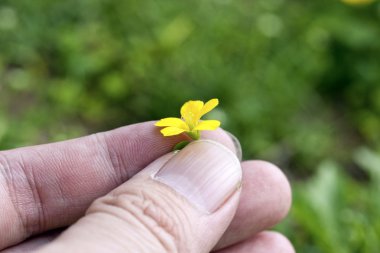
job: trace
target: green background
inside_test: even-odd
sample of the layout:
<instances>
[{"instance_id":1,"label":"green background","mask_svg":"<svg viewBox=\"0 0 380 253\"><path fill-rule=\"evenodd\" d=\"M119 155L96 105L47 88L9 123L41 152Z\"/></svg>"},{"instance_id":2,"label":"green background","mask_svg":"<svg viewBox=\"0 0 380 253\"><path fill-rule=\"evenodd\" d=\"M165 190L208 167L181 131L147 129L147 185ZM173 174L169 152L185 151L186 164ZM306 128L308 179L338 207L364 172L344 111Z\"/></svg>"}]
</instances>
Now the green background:
<instances>
[{"instance_id":1,"label":"green background","mask_svg":"<svg viewBox=\"0 0 380 253\"><path fill-rule=\"evenodd\" d=\"M179 1L98 0L64 1L38 0L0 0L0 149L5 149L66 139L142 121L178 115L180 106L189 99L207 100L216 97L220 99L220 106L208 116L222 121L223 127L241 139L245 159L262 159L271 161L284 169L294 187L294 202L289 218L276 228L290 237L298 252L316 252L335 253L354 252L373 253L380 249L380 6L377 0L371 4L354 6L331 0L265 0L245 1L241 0Z\"/></svg>"}]
</instances>

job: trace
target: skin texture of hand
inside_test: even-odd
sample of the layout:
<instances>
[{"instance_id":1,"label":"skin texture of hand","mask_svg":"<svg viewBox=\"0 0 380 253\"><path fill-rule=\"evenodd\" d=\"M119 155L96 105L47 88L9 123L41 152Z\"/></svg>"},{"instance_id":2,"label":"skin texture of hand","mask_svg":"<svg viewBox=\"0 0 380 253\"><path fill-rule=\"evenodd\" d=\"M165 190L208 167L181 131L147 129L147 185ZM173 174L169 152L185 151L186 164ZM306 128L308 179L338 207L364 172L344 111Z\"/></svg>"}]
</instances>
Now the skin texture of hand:
<instances>
[{"instance_id":1,"label":"skin texture of hand","mask_svg":"<svg viewBox=\"0 0 380 253\"><path fill-rule=\"evenodd\" d=\"M166 138L162 137L153 122L146 122L73 140L0 152L0 197L1 201L0 220L0 252L26 252L38 249L37 252L170 252L266 253L271 252L288 253L295 252L288 240L278 233L264 231L283 219L289 210L291 199L289 184L282 172L274 165L261 161L247 161L240 163L233 154L235 148L228 134L221 129L205 134L204 138L215 141L201 141L190 145L178 154L170 153L172 146L185 138L181 136ZM63 231L49 231L70 226Z\"/></svg>"}]
</instances>

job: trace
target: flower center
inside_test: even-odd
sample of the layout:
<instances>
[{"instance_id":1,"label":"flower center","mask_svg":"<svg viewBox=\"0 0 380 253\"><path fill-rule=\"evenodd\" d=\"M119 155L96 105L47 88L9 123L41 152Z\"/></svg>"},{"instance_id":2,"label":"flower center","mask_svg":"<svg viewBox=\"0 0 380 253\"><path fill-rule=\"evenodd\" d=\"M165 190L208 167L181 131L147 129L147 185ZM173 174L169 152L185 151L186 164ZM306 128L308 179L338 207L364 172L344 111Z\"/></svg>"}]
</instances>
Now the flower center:
<instances>
[{"instance_id":1,"label":"flower center","mask_svg":"<svg viewBox=\"0 0 380 253\"><path fill-rule=\"evenodd\" d=\"M188 125L191 132L192 131L194 127L198 124L198 120L196 116L193 112L189 112L186 118L185 117L185 121Z\"/></svg>"}]
</instances>

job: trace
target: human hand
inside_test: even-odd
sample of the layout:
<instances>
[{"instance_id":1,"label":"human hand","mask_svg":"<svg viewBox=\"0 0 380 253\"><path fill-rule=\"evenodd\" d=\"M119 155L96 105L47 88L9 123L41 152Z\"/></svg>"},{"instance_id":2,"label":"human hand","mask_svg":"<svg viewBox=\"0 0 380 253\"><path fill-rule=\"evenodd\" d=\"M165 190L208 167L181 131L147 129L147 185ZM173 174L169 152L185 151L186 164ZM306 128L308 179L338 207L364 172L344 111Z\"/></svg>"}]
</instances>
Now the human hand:
<instances>
[{"instance_id":1,"label":"human hand","mask_svg":"<svg viewBox=\"0 0 380 253\"><path fill-rule=\"evenodd\" d=\"M207 134L206 138L224 144L224 146L208 141L201 141L191 144L178 154L168 153L183 137L163 138L151 121L81 138L57 143L0 152L0 197L1 201L0 220L0 249L16 245L1 252L25 252L40 248L39 252L196 252L240 253L295 252L286 238L275 232L264 231L279 222L288 212L291 200L290 186L280 170L273 165L260 161L246 161L239 164L236 158L225 146L235 152L235 148L229 136L221 129ZM70 226L52 242L55 235L45 231ZM29 236L45 234L25 241Z\"/></svg>"}]
</instances>

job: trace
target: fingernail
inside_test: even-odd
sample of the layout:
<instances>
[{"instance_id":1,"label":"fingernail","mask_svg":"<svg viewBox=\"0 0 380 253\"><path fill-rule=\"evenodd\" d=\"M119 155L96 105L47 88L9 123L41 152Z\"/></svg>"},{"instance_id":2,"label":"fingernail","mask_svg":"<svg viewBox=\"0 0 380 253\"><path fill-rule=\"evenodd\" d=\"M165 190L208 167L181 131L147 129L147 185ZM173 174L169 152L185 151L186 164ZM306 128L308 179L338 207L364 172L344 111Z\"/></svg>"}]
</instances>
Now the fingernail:
<instances>
[{"instance_id":1,"label":"fingernail","mask_svg":"<svg viewBox=\"0 0 380 253\"><path fill-rule=\"evenodd\" d=\"M153 178L172 188L182 195L202 211L209 213L215 212L238 188L241 184L242 173L239 161L234 153L224 146L216 142L208 140L199 140L191 143L169 160L157 173Z\"/></svg>"},{"instance_id":2,"label":"fingernail","mask_svg":"<svg viewBox=\"0 0 380 253\"><path fill-rule=\"evenodd\" d=\"M239 161L242 161L242 148L240 142L236 136L229 132L225 130L225 131L229 136L231 139L233 143L235 148L236 156L238 157Z\"/></svg>"}]
</instances>

